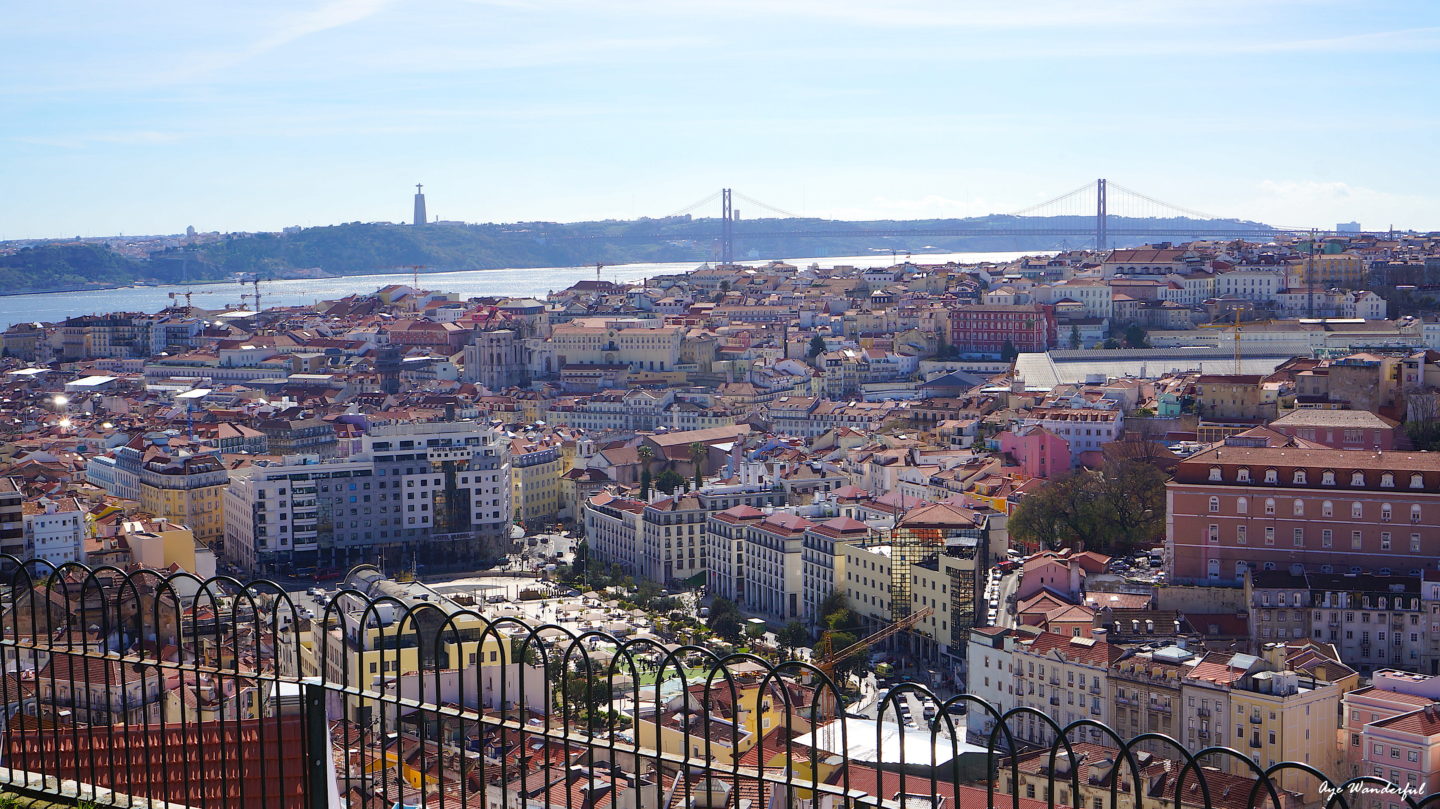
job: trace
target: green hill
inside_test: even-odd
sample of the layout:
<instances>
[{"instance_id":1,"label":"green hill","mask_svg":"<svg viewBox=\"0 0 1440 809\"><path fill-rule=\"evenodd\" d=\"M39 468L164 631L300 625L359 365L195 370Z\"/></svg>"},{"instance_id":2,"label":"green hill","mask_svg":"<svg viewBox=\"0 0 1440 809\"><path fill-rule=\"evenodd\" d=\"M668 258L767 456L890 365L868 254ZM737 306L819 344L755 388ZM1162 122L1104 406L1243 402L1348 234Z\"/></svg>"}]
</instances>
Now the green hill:
<instances>
[{"instance_id":1,"label":"green hill","mask_svg":"<svg viewBox=\"0 0 1440 809\"><path fill-rule=\"evenodd\" d=\"M57 243L30 248L0 258L0 280L10 292L70 289L86 286L128 284L138 280L169 282L219 280L237 273L254 273L266 277L296 277L320 271L339 276L399 271L417 264L431 271L656 262L708 261L717 258L718 219L664 218L571 223L453 224L407 225L352 223L280 233L238 234L210 244L159 251L143 261L130 260L98 245ZM876 252L1042 251L1084 246L1084 238L1035 235L876 236L871 231L913 231L975 228L990 225L1014 226L1015 220L1005 217L983 217L963 220L841 221L810 219L745 220L737 224L736 257L826 256L864 255ZM1112 217L1111 229L1144 229L1146 241L1180 241L1179 232L1200 224L1188 219L1141 220ZM1088 228L1093 220L1084 216L1023 220L1034 227ZM1232 227L1264 233L1265 225L1238 221ZM803 234L823 230L824 236Z\"/></svg>"}]
</instances>

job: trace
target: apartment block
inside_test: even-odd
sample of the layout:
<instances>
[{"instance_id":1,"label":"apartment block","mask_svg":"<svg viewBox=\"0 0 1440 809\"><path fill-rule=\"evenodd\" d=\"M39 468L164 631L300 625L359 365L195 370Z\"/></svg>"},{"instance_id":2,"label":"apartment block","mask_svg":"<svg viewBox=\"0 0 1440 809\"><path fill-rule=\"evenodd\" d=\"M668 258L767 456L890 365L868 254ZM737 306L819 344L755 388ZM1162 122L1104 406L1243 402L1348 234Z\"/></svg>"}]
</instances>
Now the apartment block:
<instances>
[{"instance_id":1,"label":"apartment block","mask_svg":"<svg viewBox=\"0 0 1440 809\"><path fill-rule=\"evenodd\" d=\"M1258 446L1250 438L1238 437L1181 461L1167 487L1167 562L1172 582L1240 582L1249 569L1420 575L1440 558L1440 457L1424 452L1373 452Z\"/></svg>"},{"instance_id":2,"label":"apartment block","mask_svg":"<svg viewBox=\"0 0 1440 809\"><path fill-rule=\"evenodd\" d=\"M226 556L249 571L292 571L319 568L343 568L366 561L393 567L428 559L439 561L492 558L508 550L511 524L511 478L507 442L491 428L472 422L377 425L364 440L362 452L345 460L322 461L312 456L276 464L257 463L236 471L225 495Z\"/></svg>"}]
</instances>

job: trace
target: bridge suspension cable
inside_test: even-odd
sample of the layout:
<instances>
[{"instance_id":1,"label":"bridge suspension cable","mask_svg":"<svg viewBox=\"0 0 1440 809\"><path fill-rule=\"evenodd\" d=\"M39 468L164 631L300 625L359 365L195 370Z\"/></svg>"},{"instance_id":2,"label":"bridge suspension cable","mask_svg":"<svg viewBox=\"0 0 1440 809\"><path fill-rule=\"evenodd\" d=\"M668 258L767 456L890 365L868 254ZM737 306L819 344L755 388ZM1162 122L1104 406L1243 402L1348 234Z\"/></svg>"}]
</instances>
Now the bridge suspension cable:
<instances>
[{"instance_id":1,"label":"bridge suspension cable","mask_svg":"<svg viewBox=\"0 0 1440 809\"><path fill-rule=\"evenodd\" d=\"M1058 207L1063 203L1071 203L1078 201L1085 206L1090 205L1094 198L1095 183L1092 181L1078 188L1044 202L1024 208L1009 214L1011 216L1033 216L1042 209ZM1067 208L1065 212L1053 212L1045 215L1080 215L1084 209L1072 211Z\"/></svg>"},{"instance_id":2,"label":"bridge suspension cable","mask_svg":"<svg viewBox=\"0 0 1440 809\"><path fill-rule=\"evenodd\" d=\"M783 218L803 218L797 215L742 194L737 192L733 192L734 197L749 204L770 212L778 214Z\"/></svg>"},{"instance_id":3,"label":"bridge suspension cable","mask_svg":"<svg viewBox=\"0 0 1440 809\"><path fill-rule=\"evenodd\" d=\"M718 200L722 194L721 189L716 191L705 197L671 214L667 218L679 217L692 212L699 208L710 204Z\"/></svg>"},{"instance_id":4,"label":"bridge suspension cable","mask_svg":"<svg viewBox=\"0 0 1440 809\"><path fill-rule=\"evenodd\" d=\"M1207 220L1214 220L1227 218L1164 202L1137 191L1120 185L1112 181L1106 181L1109 189L1116 190L1137 199L1150 204L1164 211L1172 212L1189 218ZM1127 215L1122 213L1111 215Z\"/></svg>"}]
</instances>

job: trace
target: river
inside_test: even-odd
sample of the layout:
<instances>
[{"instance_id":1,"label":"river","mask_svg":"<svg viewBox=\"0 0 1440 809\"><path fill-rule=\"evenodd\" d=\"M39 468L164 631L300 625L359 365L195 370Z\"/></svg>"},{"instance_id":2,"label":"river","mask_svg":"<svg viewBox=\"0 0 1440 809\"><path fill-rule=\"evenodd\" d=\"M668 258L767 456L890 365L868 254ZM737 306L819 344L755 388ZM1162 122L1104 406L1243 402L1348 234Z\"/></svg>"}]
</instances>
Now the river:
<instances>
[{"instance_id":1,"label":"river","mask_svg":"<svg viewBox=\"0 0 1440 809\"><path fill-rule=\"evenodd\" d=\"M185 293L184 285L158 286L27 294L0 297L0 329L21 322L53 322L79 315L122 311L155 312L171 304L169 293ZM465 296L540 297L596 275L593 267L572 267L477 270L421 274L421 287ZM410 283L410 274L391 273L316 279L268 280L259 284L264 307L312 304L357 293L370 293L388 284ZM209 310L240 306L240 295L254 290L232 282L191 285L193 306ZM646 277L689 271L699 265L695 262L623 264L603 267L601 278L614 281L635 281ZM1039 252L913 254L912 260L920 263L1005 261ZM868 256L784 259L803 268L814 262L821 265L886 266L894 263L889 251ZM746 263L758 265L770 259L746 259Z\"/></svg>"}]
</instances>

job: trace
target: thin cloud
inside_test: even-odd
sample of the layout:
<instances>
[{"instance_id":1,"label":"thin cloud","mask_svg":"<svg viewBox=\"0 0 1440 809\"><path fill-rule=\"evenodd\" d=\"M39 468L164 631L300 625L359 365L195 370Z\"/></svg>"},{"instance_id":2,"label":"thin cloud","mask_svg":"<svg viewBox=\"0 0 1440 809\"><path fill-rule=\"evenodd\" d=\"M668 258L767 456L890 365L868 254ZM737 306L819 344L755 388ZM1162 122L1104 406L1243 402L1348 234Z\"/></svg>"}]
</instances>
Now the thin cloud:
<instances>
[{"instance_id":1,"label":"thin cloud","mask_svg":"<svg viewBox=\"0 0 1440 809\"><path fill-rule=\"evenodd\" d=\"M192 79L249 61L310 36L357 23L374 16L392 4L395 0L331 0L313 8L283 16L273 30L240 49L215 54L178 71L174 78Z\"/></svg>"}]
</instances>

